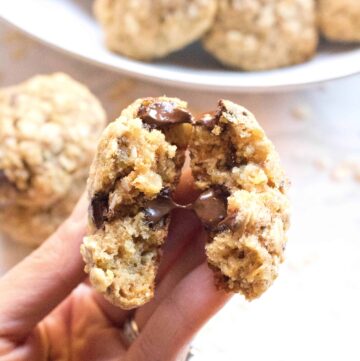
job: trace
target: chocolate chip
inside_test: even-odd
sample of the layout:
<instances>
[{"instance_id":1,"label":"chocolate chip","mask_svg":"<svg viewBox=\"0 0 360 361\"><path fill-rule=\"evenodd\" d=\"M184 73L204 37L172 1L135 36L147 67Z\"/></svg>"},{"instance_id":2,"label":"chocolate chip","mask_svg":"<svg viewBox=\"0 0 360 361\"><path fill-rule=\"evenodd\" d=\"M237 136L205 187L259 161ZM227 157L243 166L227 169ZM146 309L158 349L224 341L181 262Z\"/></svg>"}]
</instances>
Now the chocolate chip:
<instances>
[{"instance_id":1,"label":"chocolate chip","mask_svg":"<svg viewBox=\"0 0 360 361\"><path fill-rule=\"evenodd\" d=\"M228 193L224 190L220 188L210 188L210 189L202 193L197 200L193 203L193 208L197 215L203 223L205 227L209 228L216 227L222 221L226 218L227 214L227 199Z\"/></svg>"},{"instance_id":2,"label":"chocolate chip","mask_svg":"<svg viewBox=\"0 0 360 361\"><path fill-rule=\"evenodd\" d=\"M171 197L170 189L166 188L162 190L157 198L149 201L146 205L144 211L146 219L151 225L157 223L165 217L170 213L172 209L177 208L173 201Z\"/></svg>"},{"instance_id":3,"label":"chocolate chip","mask_svg":"<svg viewBox=\"0 0 360 361\"><path fill-rule=\"evenodd\" d=\"M104 222L106 221L107 217L108 209L109 195L110 194L102 192L104 193L99 193L94 196L91 201L90 212L93 222L98 229L102 227Z\"/></svg>"},{"instance_id":4,"label":"chocolate chip","mask_svg":"<svg viewBox=\"0 0 360 361\"><path fill-rule=\"evenodd\" d=\"M144 211L146 219L150 224L155 224L159 222L167 216L168 216L173 209L191 209L193 205L182 205L178 204L172 199L171 190L168 188L164 188L159 194L157 198L148 202L145 207Z\"/></svg>"},{"instance_id":5,"label":"chocolate chip","mask_svg":"<svg viewBox=\"0 0 360 361\"><path fill-rule=\"evenodd\" d=\"M138 115L142 120L152 128L159 128L171 125L183 123L192 123L192 117L190 113L186 110L179 108L175 103L163 101L155 102L146 105L142 105L139 110Z\"/></svg>"},{"instance_id":6,"label":"chocolate chip","mask_svg":"<svg viewBox=\"0 0 360 361\"><path fill-rule=\"evenodd\" d=\"M217 232L222 232L226 230L233 230L236 223L236 216L234 215L230 215L228 216L216 226L214 230Z\"/></svg>"},{"instance_id":7,"label":"chocolate chip","mask_svg":"<svg viewBox=\"0 0 360 361\"><path fill-rule=\"evenodd\" d=\"M231 169L237 165L237 159L236 150L235 146L231 143L230 142L229 149L229 150L226 156L226 164L225 164L227 169Z\"/></svg>"},{"instance_id":8,"label":"chocolate chip","mask_svg":"<svg viewBox=\"0 0 360 361\"><path fill-rule=\"evenodd\" d=\"M211 130L218 124L221 114L219 111L215 111L211 112L202 114L196 119L196 123L194 124L206 127L207 129Z\"/></svg>"},{"instance_id":9,"label":"chocolate chip","mask_svg":"<svg viewBox=\"0 0 360 361\"><path fill-rule=\"evenodd\" d=\"M226 108L223 101L221 99L218 104L218 109L215 111L204 113L197 117L195 124L196 125L200 126L204 126L206 128L211 131L215 126L219 124L220 119L222 115L226 110Z\"/></svg>"}]
</instances>

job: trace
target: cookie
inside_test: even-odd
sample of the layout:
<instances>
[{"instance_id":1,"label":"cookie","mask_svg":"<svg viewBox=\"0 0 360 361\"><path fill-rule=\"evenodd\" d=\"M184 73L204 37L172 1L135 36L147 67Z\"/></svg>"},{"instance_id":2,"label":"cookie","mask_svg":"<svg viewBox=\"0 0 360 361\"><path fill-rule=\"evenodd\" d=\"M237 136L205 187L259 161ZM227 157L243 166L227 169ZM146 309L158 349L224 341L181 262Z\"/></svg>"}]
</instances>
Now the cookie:
<instances>
[{"instance_id":1,"label":"cookie","mask_svg":"<svg viewBox=\"0 0 360 361\"><path fill-rule=\"evenodd\" d=\"M288 182L274 147L252 114L244 108L228 101L220 101L217 111L201 116L195 121L187 109L186 103L176 99L161 97L141 99L129 106L115 122L111 123L102 135L89 177L89 188L90 204L88 236L84 238L81 250L91 282L112 303L126 309L142 306L153 297L157 270L160 262L161 248L165 241L172 210L178 207L196 213L210 236L205 249L209 265L213 269L218 286L230 292L240 292L249 300L258 297L270 286L277 275L278 267L282 261L286 242L286 233L289 223L289 203L286 193ZM199 191L199 197L191 204L179 205L172 198L172 193L176 187L184 160L184 153L187 147L190 153L190 162L196 187Z\"/></svg>"},{"instance_id":2,"label":"cookie","mask_svg":"<svg viewBox=\"0 0 360 361\"><path fill-rule=\"evenodd\" d=\"M19 229L19 224L23 222L22 229L29 229L34 221L30 215L37 215L38 220L40 213L49 212L45 217L55 214L67 214L71 212L49 211L53 207L57 207L59 203L67 203L66 209L71 208L83 187L74 187L74 183L80 180L84 187L89 167L95 152L97 140L105 124L105 114L99 102L88 89L66 75L60 74L36 76L21 84L0 90L0 213L3 218L12 213L14 220L6 225L1 221L0 228L6 229L7 233L15 235L19 234L24 242L39 243L43 238L34 239L36 235L49 234L48 229L56 229L50 224L59 224L57 220L52 220L41 226L32 234L27 235ZM75 198L71 193L74 188L79 189ZM17 228L11 230L12 224ZM30 223L24 224L27 219ZM20 215L16 220L16 214Z\"/></svg>"},{"instance_id":3,"label":"cookie","mask_svg":"<svg viewBox=\"0 0 360 361\"><path fill-rule=\"evenodd\" d=\"M209 232L209 241L205 248L208 262L214 272L218 286L228 291L241 293L250 300L260 296L272 283L277 276L278 266L283 260L283 254L286 242L286 231L289 225L289 202L286 193L288 181L280 164L278 154L253 115L246 109L229 101L222 100L216 112L204 115L197 120L189 147L191 160L191 166L196 188L203 192L200 198L207 199L198 215Z\"/></svg>"},{"instance_id":4,"label":"cookie","mask_svg":"<svg viewBox=\"0 0 360 361\"><path fill-rule=\"evenodd\" d=\"M318 40L314 0L221 0L218 7L217 16L214 24L204 38L203 43L205 48L219 60L224 65L245 70L263 70L287 66L304 62L312 57L316 51Z\"/></svg>"},{"instance_id":5,"label":"cookie","mask_svg":"<svg viewBox=\"0 0 360 361\"><path fill-rule=\"evenodd\" d=\"M216 12L217 0L119 0L96 0L94 6L94 13L104 29L107 47L111 50L135 59L148 60L159 58L184 47L201 37L211 25Z\"/></svg>"},{"instance_id":6,"label":"cookie","mask_svg":"<svg viewBox=\"0 0 360 361\"><path fill-rule=\"evenodd\" d=\"M32 247L37 247L53 233L71 213L76 203L81 195L85 190L87 176L79 179L74 182L72 187L66 195L54 205L37 208L32 208L19 205L8 206L3 208L0 213L1 232L14 241Z\"/></svg>"},{"instance_id":7,"label":"cookie","mask_svg":"<svg viewBox=\"0 0 360 361\"><path fill-rule=\"evenodd\" d=\"M89 231L83 242L81 252L86 263L85 271L89 273L90 281L97 290L103 293L110 302L125 309L137 307L153 298L155 278L160 259L161 251L169 226L169 210L172 206L169 202L171 192L176 187L184 160L187 139L192 118L185 103L177 99L161 97L137 100L122 112L121 116L107 127L100 139L96 156L92 165L88 183L90 203Z\"/></svg>"},{"instance_id":8,"label":"cookie","mask_svg":"<svg viewBox=\"0 0 360 361\"><path fill-rule=\"evenodd\" d=\"M357 0L318 0L318 5L319 23L322 34L328 39L333 41L350 42L360 42L360 2Z\"/></svg>"}]
</instances>

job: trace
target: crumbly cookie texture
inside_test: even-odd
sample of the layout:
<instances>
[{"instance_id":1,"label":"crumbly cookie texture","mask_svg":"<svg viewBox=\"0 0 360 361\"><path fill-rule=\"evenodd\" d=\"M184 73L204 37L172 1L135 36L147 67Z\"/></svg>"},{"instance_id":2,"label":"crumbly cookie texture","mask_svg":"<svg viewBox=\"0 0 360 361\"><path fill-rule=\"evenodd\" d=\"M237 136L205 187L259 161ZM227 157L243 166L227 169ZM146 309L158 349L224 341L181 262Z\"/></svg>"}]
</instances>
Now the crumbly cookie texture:
<instances>
[{"instance_id":1,"label":"crumbly cookie texture","mask_svg":"<svg viewBox=\"0 0 360 361\"><path fill-rule=\"evenodd\" d=\"M214 24L203 40L204 47L225 65L246 70L262 70L282 67L304 62L314 55L317 47L318 41L314 0L220 0L218 7L217 16Z\"/></svg>"},{"instance_id":2,"label":"crumbly cookie texture","mask_svg":"<svg viewBox=\"0 0 360 361\"><path fill-rule=\"evenodd\" d=\"M60 200L53 205L38 208L34 208L18 205L4 207L0 212L0 217L1 231L12 240L31 247L37 247L53 233L71 213L80 196L85 191L86 180L87 176L84 176L74 182L71 190Z\"/></svg>"},{"instance_id":3,"label":"crumbly cookie texture","mask_svg":"<svg viewBox=\"0 0 360 361\"><path fill-rule=\"evenodd\" d=\"M41 207L48 206L63 197L71 188L73 179L83 172L84 168L89 166L95 152L97 139L105 123L105 114L98 100L90 93L88 89L64 74L55 74L46 76L36 76L18 86L0 89L0 205L9 205L13 204L31 207Z\"/></svg>"},{"instance_id":4,"label":"crumbly cookie texture","mask_svg":"<svg viewBox=\"0 0 360 361\"><path fill-rule=\"evenodd\" d=\"M288 184L275 149L254 117L248 110L229 101L220 101L216 112L203 115L195 121L181 100L163 97L140 99L128 107L116 121L108 126L101 138L88 181L90 198L89 231L83 242L81 250L92 285L114 304L126 309L137 307L153 298L155 278L160 259L161 248L167 234L171 211L175 208L184 208L196 213L210 235L206 250L209 265L214 271L218 286L230 292L241 292L249 300L258 297L270 286L277 275L278 267L282 261L286 240L285 233L289 224L289 204L286 192ZM184 159L184 153L187 146L190 152L191 165L196 187L201 193L192 204L180 205L175 203L171 195L179 178Z\"/></svg>"},{"instance_id":5,"label":"crumbly cookie texture","mask_svg":"<svg viewBox=\"0 0 360 361\"><path fill-rule=\"evenodd\" d=\"M205 196L211 190L216 190L217 195L208 208L217 209L212 218L215 222L205 224L209 231L210 238L206 248L206 252L209 264L215 272L217 283L220 287L232 292L241 292L249 300L259 297L272 283L277 276L278 266L282 262L286 239L286 231L289 225L289 204L286 192L288 181L280 165L278 154L253 115L246 109L229 101L220 101L218 110L214 113L202 116L196 123L190 145L191 167L197 188L204 191Z\"/></svg>"},{"instance_id":6,"label":"crumbly cookie texture","mask_svg":"<svg viewBox=\"0 0 360 361\"><path fill-rule=\"evenodd\" d=\"M129 57L142 60L149 60L162 57L172 52L182 48L201 37L211 25L217 8L217 0L96 0L94 6L94 12L105 31L106 43L109 49Z\"/></svg>"},{"instance_id":7,"label":"crumbly cookie texture","mask_svg":"<svg viewBox=\"0 0 360 361\"><path fill-rule=\"evenodd\" d=\"M360 0L318 0L318 9L320 29L325 37L333 41L356 42L360 41Z\"/></svg>"},{"instance_id":8,"label":"crumbly cookie texture","mask_svg":"<svg viewBox=\"0 0 360 361\"><path fill-rule=\"evenodd\" d=\"M85 269L93 286L111 302L125 309L130 309L141 305L153 298L155 278L161 254L160 248L167 234L169 222L167 201L172 190L176 187L183 163L187 140L189 136L189 124L192 120L186 104L178 99L163 97L137 100L122 112L121 116L107 127L100 140L95 158L91 168L88 184L90 201L89 224L88 236L84 238L81 250L86 265Z\"/></svg>"},{"instance_id":9,"label":"crumbly cookie texture","mask_svg":"<svg viewBox=\"0 0 360 361\"><path fill-rule=\"evenodd\" d=\"M18 240L26 243L37 244L44 240L69 213L85 185L89 167L95 153L97 140L105 124L105 114L99 102L88 89L65 74L58 73L52 75L36 76L19 85L1 89L0 94L0 219L0 228Z\"/></svg>"}]
</instances>

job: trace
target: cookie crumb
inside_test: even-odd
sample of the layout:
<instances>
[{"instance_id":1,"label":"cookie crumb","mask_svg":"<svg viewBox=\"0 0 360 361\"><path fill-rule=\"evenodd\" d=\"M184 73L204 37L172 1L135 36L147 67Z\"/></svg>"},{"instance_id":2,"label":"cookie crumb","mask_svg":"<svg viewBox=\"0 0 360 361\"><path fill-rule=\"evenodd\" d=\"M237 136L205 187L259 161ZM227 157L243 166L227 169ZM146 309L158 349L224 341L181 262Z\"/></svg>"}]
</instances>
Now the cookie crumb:
<instances>
[{"instance_id":1,"label":"cookie crumb","mask_svg":"<svg viewBox=\"0 0 360 361\"><path fill-rule=\"evenodd\" d=\"M333 169L331 173L331 177L333 180L338 182L343 181L350 176L351 173L349 167L346 166L342 164Z\"/></svg>"},{"instance_id":2,"label":"cookie crumb","mask_svg":"<svg viewBox=\"0 0 360 361\"><path fill-rule=\"evenodd\" d=\"M358 164L357 167L356 166L353 172L353 176L354 180L360 183L360 164Z\"/></svg>"},{"instance_id":3,"label":"cookie crumb","mask_svg":"<svg viewBox=\"0 0 360 361\"><path fill-rule=\"evenodd\" d=\"M314 160L314 164L317 169L322 170L328 170L330 167L331 163L331 159L327 156L322 156L315 159Z\"/></svg>"},{"instance_id":4,"label":"cookie crumb","mask_svg":"<svg viewBox=\"0 0 360 361\"><path fill-rule=\"evenodd\" d=\"M305 104L299 104L295 106L294 106L292 110L292 114L295 120L307 120L311 118L312 112L310 106Z\"/></svg>"}]
</instances>

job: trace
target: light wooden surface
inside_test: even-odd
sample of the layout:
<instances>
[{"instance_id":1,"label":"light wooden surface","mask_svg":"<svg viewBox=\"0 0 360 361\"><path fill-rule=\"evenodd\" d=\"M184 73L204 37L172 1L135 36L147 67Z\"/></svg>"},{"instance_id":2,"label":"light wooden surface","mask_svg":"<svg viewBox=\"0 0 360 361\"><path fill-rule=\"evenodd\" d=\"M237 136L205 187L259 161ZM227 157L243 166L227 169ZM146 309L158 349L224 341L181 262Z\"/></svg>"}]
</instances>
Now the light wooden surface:
<instances>
[{"instance_id":1,"label":"light wooden surface","mask_svg":"<svg viewBox=\"0 0 360 361\"><path fill-rule=\"evenodd\" d=\"M247 303L240 297L235 297L225 309L198 335L195 344L199 351L194 360L237 360L256 361L265 359L269 361L340 360L354 361L360 359L358 328L360 323L360 152L360 76L350 78L287 94L259 95L228 95L229 98L249 108L256 116L276 145L293 184L291 192L293 203L293 215L286 261L274 286L260 299L252 303ZM101 99L111 118L119 114L120 110L135 98L163 94L180 97L188 100L193 110L201 112L214 107L221 94L207 93L198 93L134 81L72 59L45 47L15 32L0 22L0 85L4 86L17 83L35 74L64 71L88 85ZM5 239L0 239L0 275L26 255L30 251Z\"/></svg>"}]
</instances>

